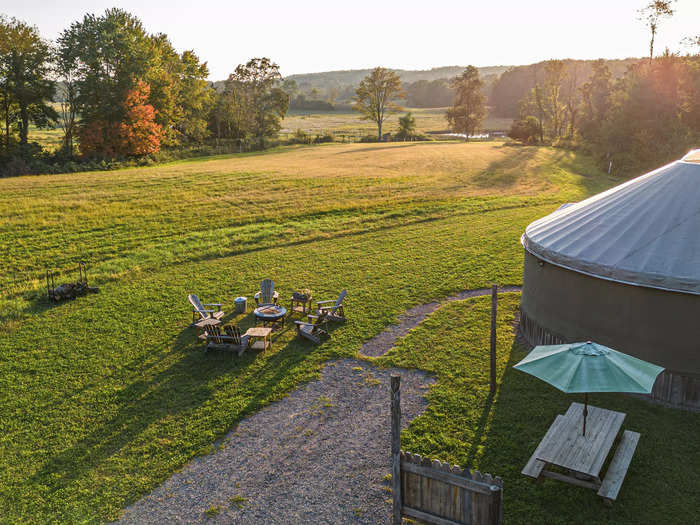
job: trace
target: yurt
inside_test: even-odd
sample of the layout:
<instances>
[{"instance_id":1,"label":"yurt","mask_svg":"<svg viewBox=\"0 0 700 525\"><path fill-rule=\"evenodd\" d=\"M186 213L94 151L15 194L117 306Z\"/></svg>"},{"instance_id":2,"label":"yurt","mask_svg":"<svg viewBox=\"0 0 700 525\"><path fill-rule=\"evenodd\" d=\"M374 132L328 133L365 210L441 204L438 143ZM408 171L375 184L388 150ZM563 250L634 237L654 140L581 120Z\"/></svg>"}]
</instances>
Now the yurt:
<instances>
[{"instance_id":1,"label":"yurt","mask_svg":"<svg viewBox=\"0 0 700 525\"><path fill-rule=\"evenodd\" d=\"M525 253L520 331L532 345L591 340L664 367L666 371L658 379L652 394L654 398L676 405L700 408L700 150L695 150L682 159L577 203L566 206L530 224L521 238Z\"/></svg>"}]
</instances>

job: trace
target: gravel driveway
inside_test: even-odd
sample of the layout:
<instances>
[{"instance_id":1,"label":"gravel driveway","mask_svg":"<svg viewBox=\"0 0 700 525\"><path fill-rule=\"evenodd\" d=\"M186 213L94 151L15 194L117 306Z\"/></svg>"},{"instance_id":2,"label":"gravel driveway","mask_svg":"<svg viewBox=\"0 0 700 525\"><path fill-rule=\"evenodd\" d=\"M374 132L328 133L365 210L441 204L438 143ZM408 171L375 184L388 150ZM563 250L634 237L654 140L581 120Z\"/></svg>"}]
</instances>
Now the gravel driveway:
<instances>
[{"instance_id":1,"label":"gravel driveway","mask_svg":"<svg viewBox=\"0 0 700 525\"><path fill-rule=\"evenodd\" d=\"M389 484L384 478L390 471L390 375L398 371L402 376L401 390L404 427L428 405L424 396L433 380L426 374L416 370L378 369L365 362L346 359L327 363L322 371L320 380L309 383L243 421L223 441L223 445L211 454L194 460L152 493L126 509L120 523L249 523L253 524L350 523L390 523L391 507Z\"/></svg>"}]
</instances>

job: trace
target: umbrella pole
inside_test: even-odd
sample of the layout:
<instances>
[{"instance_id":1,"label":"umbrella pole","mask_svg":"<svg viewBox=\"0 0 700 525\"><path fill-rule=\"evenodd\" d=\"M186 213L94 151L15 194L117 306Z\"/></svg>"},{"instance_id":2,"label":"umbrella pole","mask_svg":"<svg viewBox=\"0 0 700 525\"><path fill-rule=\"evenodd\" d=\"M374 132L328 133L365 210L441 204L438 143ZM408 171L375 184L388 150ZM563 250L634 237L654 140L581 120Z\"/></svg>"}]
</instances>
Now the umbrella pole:
<instances>
[{"instance_id":1,"label":"umbrella pole","mask_svg":"<svg viewBox=\"0 0 700 525\"><path fill-rule=\"evenodd\" d=\"M583 421L583 431L582 435L585 436L586 428L586 420L588 412L587 407L588 395L586 392L584 395Z\"/></svg>"}]
</instances>

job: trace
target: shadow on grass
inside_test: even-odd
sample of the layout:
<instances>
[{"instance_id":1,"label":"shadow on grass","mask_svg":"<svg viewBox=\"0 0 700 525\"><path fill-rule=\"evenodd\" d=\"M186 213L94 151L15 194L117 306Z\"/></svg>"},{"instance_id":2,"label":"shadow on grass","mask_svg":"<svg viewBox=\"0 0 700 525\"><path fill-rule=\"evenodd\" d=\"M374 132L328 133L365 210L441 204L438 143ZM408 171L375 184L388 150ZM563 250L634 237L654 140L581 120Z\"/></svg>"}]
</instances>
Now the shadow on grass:
<instances>
[{"instance_id":1,"label":"shadow on grass","mask_svg":"<svg viewBox=\"0 0 700 525\"><path fill-rule=\"evenodd\" d=\"M110 461L113 456L130 456L132 462L138 454L149 454L153 425L161 427L164 440L182 438L170 424L179 425L184 415L202 409L211 402L224 403L244 394L245 404L231 412L229 421L212 421L213 430L219 438L243 418L282 394L284 389L292 387L283 381L293 370L301 366L316 346L304 344L294 339L282 348L264 355L254 351L248 351L239 357L234 353L219 351L205 352L203 346L196 341L193 327L189 327L180 333L170 348L154 359L153 354L144 354L124 366L129 369L138 371L136 379L114 394L113 406L117 407L113 414L95 415L99 421L92 423L92 430L72 445L52 457L25 482L32 485L43 484L50 486L52 491L65 489L78 480L100 475L103 469L110 470ZM212 444L212 440L206 436L196 442L186 440L168 447L168 454L183 457L185 461ZM181 354L180 358L163 370L148 374L174 354ZM236 388L220 390L222 376L236 384ZM85 386L81 391L95 389L98 384Z\"/></svg>"},{"instance_id":2,"label":"shadow on grass","mask_svg":"<svg viewBox=\"0 0 700 525\"><path fill-rule=\"evenodd\" d=\"M402 143L398 145L395 143L388 143L394 145L389 145L377 147L367 147L342 151L334 153L336 155L349 155L361 153L372 152L384 150L395 149L407 148L416 147L422 144L419 142L412 142L410 143Z\"/></svg>"},{"instance_id":3,"label":"shadow on grass","mask_svg":"<svg viewBox=\"0 0 700 525\"><path fill-rule=\"evenodd\" d=\"M475 176L472 180L473 184L481 188L496 188L507 189L517 184L522 177L527 175L528 171L527 163L535 157L539 149L536 147L510 147L505 157L499 159L491 162L483 172Z\"/></svg>"},{"instance_id":4,"label":"shadow on grass","mask_svg":"<svg viewBox=\"0 0 700 525\"><path fill-rule=\"evenodd\" d=\"M693 483L688 476L700 462L697 451L693 454L687 442L700 428L700 417L683 411L655 406L645 401L618 394L601 394L589 395L590 404L628 414L622 428L640 432L642 436L617 501L612 508L605 507L595 491L552 480L537 485L532 479L521 474L522 469L558 414L564 414L572 402L581 402L581 396L564 394L547 384L512 367L527 354L526 349L514 342L494 402L486 401L483 414L479 421L474 442L485 435L478 460L479 470L503 477L505 482L504 499L504 518L510 523L685 523L690 522L699 502L697 490L691 497ZM650 501L664 501L666 505L649 507ZM468 462L473 463L476 456L470 449ZM487 431L482 426L490 418Z\"/></svg>"}]
</instances>

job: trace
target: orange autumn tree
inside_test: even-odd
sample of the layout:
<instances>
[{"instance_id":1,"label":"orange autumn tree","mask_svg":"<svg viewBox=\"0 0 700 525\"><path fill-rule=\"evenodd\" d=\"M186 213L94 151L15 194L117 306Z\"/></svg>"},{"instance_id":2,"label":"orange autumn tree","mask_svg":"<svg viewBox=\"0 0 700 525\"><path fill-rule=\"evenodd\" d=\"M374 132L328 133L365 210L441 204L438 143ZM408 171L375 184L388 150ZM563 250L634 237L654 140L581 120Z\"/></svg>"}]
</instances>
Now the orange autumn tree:
<instances>
[{"instance_id":1,"label":"orange autumn tree","mask_svg":"<svg viewBox=\"0 0 700 525\"><path fill-rule=\"evenodd\" d=\"M143 155L158 152L164 133L160 125L155 122L156 111L153 106L147 103L150 92L150 86L140 79L127 94L124 104L125 114L125 121L120 124L121 151L123 155Z\"/></svg>"},{"instance_id":2,"label":"orange autumn tree","mask_svg":"<svg viewBox=\"0 0 700 525\"><path fill-rule=\"evenodd\" d=\"M81 152L87 156L101 156L105 157L145 155L159 151L164 133L161 126L155 122L156 111L152 105L147 103L151 87L145 82L139 79L127 93L122 104L123 114L121 122L108 122L101 120L92 121L83 126L80 132L80 142Z\"/></svg>"}]
</instances>

